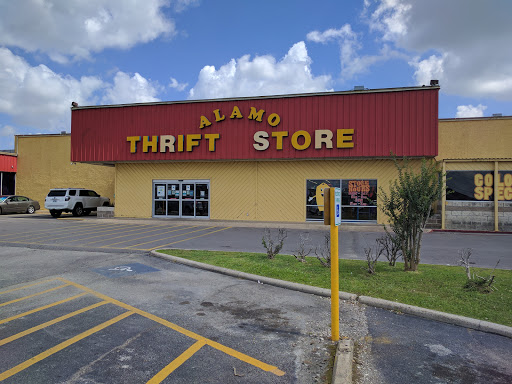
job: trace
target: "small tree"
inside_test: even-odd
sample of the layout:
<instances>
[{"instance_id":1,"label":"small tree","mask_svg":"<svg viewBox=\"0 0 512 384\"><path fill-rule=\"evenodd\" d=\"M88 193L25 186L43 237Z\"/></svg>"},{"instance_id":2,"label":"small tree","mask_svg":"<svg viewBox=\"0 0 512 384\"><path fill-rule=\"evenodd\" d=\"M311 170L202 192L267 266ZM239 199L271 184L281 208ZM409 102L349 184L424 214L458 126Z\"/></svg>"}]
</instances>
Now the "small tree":
<instances>
[{"instance_id":1,"label":"small tree","mask_svg":"<svg viewBox=\"0 0 512 384\"><path fill-rule=\"evenodd\" d=\"M397 241L397 237L394 233L390 233L385 226L386 234L376 239L376 241L383 249L383 253L388 261L389 265L394 267L396 263L397 259L401 257L401 242Z\"/></svg>"},{"instance_id":2,"label":"small tree","mask_svg":"<svg viewBox=\"0 0 512 384\"><path fill-rule=\"evenodd\" d=\"M326 234L325 236L324 234L324 241L321 245L316 247L314 251L315 254L317 258L324 267L329 267L330 269L331 264L331 260L330 239L330 235Z\"/></svg>"},{"instance_id":3,"label":"small tree","mask_svg":"<svg viewBox=\"0 0 512 384\"><path fill-rule=\"evenodd\" d=\"M262 238L262 244L266 250L267 255L268 259L274 259L276 255L280 252L283 247L285 238L287 237L287 233L286 229L282 228L277 228L277 235L273 236L269 228L265 228L263 237Z\"/></svg>"},{"instance_id":4,"label":"small tree","mask_svg":"<svg viewBox=\"0 0 512 384\"><path fill-rule=\"evenodd\" d=\"M427 221L430 215L433 203L440 198L443 185L441 177L435 161L423 159L419 173L413 171L407 159L405 157L400 165L395 157L394 162L398 172L398 178L390 183L389 194L380 188L382 199L381 209L389 218L389 224L396 236L401 248L405 271L416 271L420 261L420 255L422 235Z\"/></svg>"},{"instance_id":5,"label":"small tree","mask_svg":"<svg viewBox=\"0 0 512 384\"><path fill-rule=\"evenodd\" d=\"M312 252L312 248L310 247L309 246L310 239L309 234L305 233L301 233L299 236L298 250L294 251L293 256L299 261L303 263L306 263L306 257Z\"/></svg>"}]
</instances>

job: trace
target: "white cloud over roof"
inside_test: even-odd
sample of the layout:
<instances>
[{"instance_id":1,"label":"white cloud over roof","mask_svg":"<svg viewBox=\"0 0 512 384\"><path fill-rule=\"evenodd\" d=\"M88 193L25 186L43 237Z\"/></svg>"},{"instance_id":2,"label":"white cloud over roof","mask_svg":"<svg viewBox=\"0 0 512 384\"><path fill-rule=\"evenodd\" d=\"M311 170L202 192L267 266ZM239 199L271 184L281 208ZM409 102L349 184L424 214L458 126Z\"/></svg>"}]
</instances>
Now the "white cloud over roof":
<instances>
[{"instance_id":1,"label":"white cloud over roof","mask_svg":"<svg viewBox=\"0 0 512 384\"><path fill-rule=\"evenodd\" d=\"M251 61L250 55L245 55L238 59L232 59L217 70L214 66L204 66L200 72L198 80L189 93L189 99L210 99L214 98L252 96L280 94L317 92L332 90L329 85L331 80L330 76L313 76L311 69L312 60L308 55L305 43L301 41L293 45L282 59L278 61L271 55L257 56Z\"/></svg>"}]
</instances>

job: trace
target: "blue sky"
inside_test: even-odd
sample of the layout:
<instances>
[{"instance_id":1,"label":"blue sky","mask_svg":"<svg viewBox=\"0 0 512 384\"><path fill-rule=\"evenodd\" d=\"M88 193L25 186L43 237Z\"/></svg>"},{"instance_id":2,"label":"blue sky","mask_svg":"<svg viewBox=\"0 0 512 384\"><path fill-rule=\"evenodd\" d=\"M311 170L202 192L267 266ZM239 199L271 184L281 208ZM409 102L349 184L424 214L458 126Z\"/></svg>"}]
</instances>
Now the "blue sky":
<instances>
[{"instance_id":1,"label":"blue sky","mask_svg":"<svg viewBox=\"0 0 512 384\"><path fill-rule=\"evenodd\" d=\"M15 134L57 133L70 130L70 106L72 101L85 105L181 100L294 93L352 90L357 84L372 89L428 85L431 79L439 79L441 87L439 110L439 118L490 116L495 113L512 116L512 24L509 19L512 14L512 0L319 0L261 0L257 1L229 0L99 0L77 1L45 0L0 1L0 150L13 148Z\"/></svg>"}]
</instances>

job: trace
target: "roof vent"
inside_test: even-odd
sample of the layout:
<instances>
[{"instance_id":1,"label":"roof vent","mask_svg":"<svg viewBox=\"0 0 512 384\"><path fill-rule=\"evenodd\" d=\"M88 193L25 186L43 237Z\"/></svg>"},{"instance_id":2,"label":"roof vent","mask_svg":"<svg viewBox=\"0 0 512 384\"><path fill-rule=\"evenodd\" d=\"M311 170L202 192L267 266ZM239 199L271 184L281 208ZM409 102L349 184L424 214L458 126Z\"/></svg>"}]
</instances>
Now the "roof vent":
<instances>
[{"instance_id":1,"label":"roof vent","mask_svg":"<svg viewBox=\"0 0 512 384\"><path fill-rule=\"evenodd\" d=\"M360 85L358 86L354 86L354 91L361 91L365 90L365 89L364 85Z\"/></svg>"},{"instance_id":2,"label":"roof vent","mask_svg":"<svg viewBox=\"0 0 512 384\"><path fill-rule=\"evenodd\" d=\"M502 113L496 113L491 116L493 117L502 117Z\"/></svg>"},{"instance_id":3,"label":"roof vent","mask_svg":"<svg viewBox=\"0 0 512 384\"><path fill-rule=\"evenodd\" d=\"M430 86L439 86L439 80L430 80Z\"/></svg>"}]
</instances>

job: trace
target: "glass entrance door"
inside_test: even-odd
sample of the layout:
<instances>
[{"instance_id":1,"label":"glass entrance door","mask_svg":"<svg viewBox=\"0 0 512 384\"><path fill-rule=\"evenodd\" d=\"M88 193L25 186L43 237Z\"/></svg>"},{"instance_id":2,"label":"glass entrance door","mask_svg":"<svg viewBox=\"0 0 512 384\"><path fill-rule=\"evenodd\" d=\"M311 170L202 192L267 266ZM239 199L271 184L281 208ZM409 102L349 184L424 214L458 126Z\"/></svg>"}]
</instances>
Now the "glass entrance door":
<instances>
[{"instance_id":1,"label":"glass entrance door","mask_svg":"<svg viewBox=\"0 0 512 384\"><path fill-rule=\"evenodd\" d=\"M202 218L209 218L209 180L159 180L153 182L153 217Z\"/></svg>"}]
</instances>

